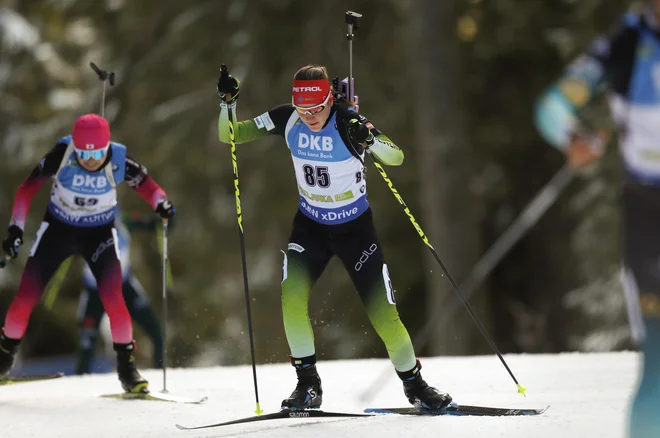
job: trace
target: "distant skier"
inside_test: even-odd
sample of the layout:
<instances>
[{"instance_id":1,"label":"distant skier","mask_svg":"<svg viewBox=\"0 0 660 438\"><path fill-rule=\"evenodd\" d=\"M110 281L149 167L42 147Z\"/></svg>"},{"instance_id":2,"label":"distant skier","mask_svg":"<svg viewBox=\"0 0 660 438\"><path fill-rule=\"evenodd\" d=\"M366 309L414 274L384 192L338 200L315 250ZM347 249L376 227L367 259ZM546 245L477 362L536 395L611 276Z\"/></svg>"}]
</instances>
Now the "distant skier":
<instances>
[{"instance_id":1,"label":"distant skier","mask_svg":"<svg viewBox=\"0 0 660 438\"><path fill-rule=\"evenodd\" d=\"M640 344L644 356L642 377L633 403L629 426L630 438L660 437L660 417L657 412L660 405L660 0L648 0L639 11L626 14L615 35L598 37L585 53L569 65L564 76L540 98L537 109L537 126L547 141L565 152L569 163L573 168L580 169L598 160L602 156L612 131L606 128L587 130L579 126L580 110L592 105L598 96L606 93L614 120L618 126L620 148L626 176L622 199L624 230L624 282L632 331L635 338Z\"/></svg>"},{"instance_id":2,"label":"distant skier","mask_svg":"<svg viewBox=\"0 0 660 438\"><path fill-rule=\"evenodd\" d=\"M42 159L29 177L17 190L7 237L2 243L3 250L10 258L16 258L23 241L23 229L32 199L49 178L54 179L47 211L30 252L17 294L9 308L0 340L0 376L8 373L28 324L29 316L48 282L62 261L75 254L80 254L89 265L99 286L99 294L110 320L114 348L117 353L117 372L123 388L128 392L146 392L149 384L137 371L133 354L135 347L130 316L122 296L122 279L116 230L113 225L117 206L116 185L125 181L139 194L164 218L171 218L175 211L165 193L147 173L146 168L127 156L125 146L111 141L109 125L105 119L97 115L87 114L78 118L73 127L72 135L61 138L50 152Z\"/></svg>"},{"instance_id":3,"label":"distant skier","mask_svg":"<svg viewBox=\"0 0 660 438\"><path fill-rule=\"evenodd\" d=\"M334 94L325 67L309 65L300 69L294 76L291 104L280 105L254 119L236 123L235 109L239 91L239 81L224 72L219 79L217 89L222 100L219 121L219 137L222 142L229 143L228 111L232 110L236 143L245 143L270 135L278 135L284 138L291 153L300 196L298 209L284 259L282 289L282 308L285 330L291 353L291 362L297 371L298 383L292 394L282 402L282 408L297 409L321 407L323 391L317 370L314 338L308 312L308 303L311 289L334 254L340 258L356 288L374 328L383 341L397 373L403 382L404 392L410 403L426 409L441 409L451 402L451 397L428 385L420 374L421 365L417 359L408 333L398 316L394 293L380 243L377 238L367 197L364 160L367 147L383 164L397 166L403 162L403 152L344 99Z\"/></svg>"}]
</instances>

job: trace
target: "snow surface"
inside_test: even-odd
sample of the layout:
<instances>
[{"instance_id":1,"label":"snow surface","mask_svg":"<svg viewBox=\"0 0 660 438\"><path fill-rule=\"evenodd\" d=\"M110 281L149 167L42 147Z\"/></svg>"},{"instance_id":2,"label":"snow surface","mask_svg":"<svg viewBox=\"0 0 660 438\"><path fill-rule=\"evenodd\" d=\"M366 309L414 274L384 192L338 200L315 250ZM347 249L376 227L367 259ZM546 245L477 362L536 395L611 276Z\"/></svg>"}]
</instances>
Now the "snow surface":
<instances>
[{"instance_id":1,"label":"snow surface","mask_svg":"<svg viewBox=\"0 0 660 438\"><path fill-rule=\"evenodd\" d=\"M209 397L201 406L154 401L102 399L94 395L119 392L120 387L114 373L79 377L66 377L55 380L0 387L0 437L262 437L288 437L305 435L317 438L358 437L430 437L467 438L485 437L564 438L581 437L618 438L624 435L629 400L636 382L638 354L630 352L617 353L569 353L554 355L505 355L514 374L527 390L527 397L519 396L515 385L495 356L429 358L422 360L424 379L453 395L458 403L497 406L539 408L552 405L544 415L535 417L410 417L389 415L372 418L336 419L288 419L194 431L179 431L174 424L197 425L215 423L253 415L255 404L251 370L250 366L176 369L168 370L168 388L171 394L189 397ZM366 407L407 406L400 383L394 374L371 402L360 401L359 396L389 362L382 360L322 361L318 366L324 389L324 410L361 412ZM295 385L295 373L288 363L258 366L259 392L262 408L267 412L278 410L281 400L289 394ZM162 371L147 370L142 373L150 380L152 390L162 389Z\"/></svg>"}]
</instances>

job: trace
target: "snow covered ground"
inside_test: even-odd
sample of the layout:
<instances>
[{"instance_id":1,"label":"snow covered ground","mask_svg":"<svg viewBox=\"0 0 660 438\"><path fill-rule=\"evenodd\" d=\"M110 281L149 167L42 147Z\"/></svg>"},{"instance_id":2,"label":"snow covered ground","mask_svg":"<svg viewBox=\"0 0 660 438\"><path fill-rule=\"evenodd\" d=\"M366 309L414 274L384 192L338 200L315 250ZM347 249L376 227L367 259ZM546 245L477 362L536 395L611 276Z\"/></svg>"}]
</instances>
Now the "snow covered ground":
<instances>
[{"instance_id":1,"label":"snow covered ground","mask_svg":"<svg viewBox=\"0 0 660 438\"><path fill-rule=\"evenodd\" d=\"M466 417L421 417L385 416L351 419L289 419L195 431L179 431L174 424L196 425L220 422L252 415L255 407L251 369L245 366L168 370L168 388L172 394L191 397L208 396L208 401L200 405L189 405L152 401L131 401L97 398L97 394L119 392L120 386L114 374L62 378L57 380L0 387L0 437L227 437L248 436L288 437L306 435L318 438L359 437L437 437L460 438L493 437L521 438L624 437L628 402L636 380L638 355L634 353L621 353L538 355L507 355L506 359L517 378L527 389L527 398L522 397L495 356L431 358L423 360L423 374L427 381L452 394L458 403L513 407L551 407L543 416L486 418ZM320 362L318 367L323 381L325 410L359 412L366 407L407 406L400 383L393 373L372 402L359 401L359 395L389 362L382 360ZM280 401L290 393L295 384L295 373L289 364L258 366L259 391L262 408L267 412L278 410ZM150 380L153 391L162 388L162 372L147 369L143 374Z\"/></svg>"}]
</instances>

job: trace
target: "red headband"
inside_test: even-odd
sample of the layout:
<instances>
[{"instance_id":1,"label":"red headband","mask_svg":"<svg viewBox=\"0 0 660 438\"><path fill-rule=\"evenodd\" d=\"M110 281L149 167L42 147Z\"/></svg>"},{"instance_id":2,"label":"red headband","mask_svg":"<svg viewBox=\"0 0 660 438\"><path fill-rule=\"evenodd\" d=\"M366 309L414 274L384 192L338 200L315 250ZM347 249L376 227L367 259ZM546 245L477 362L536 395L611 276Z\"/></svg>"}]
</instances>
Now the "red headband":
<instances>
[{"instance_id":1,"label":"red headband","mask_svg":"<svg viewBox=\"0 0 660 438\"><path fill-rule=\"evenodd\" d=\"M303 105L319 105L325 103L331 90L330 82L326 79L320 79L318 80L294 80L292 92L293 106Z\"/></svg>"}]
</instances>

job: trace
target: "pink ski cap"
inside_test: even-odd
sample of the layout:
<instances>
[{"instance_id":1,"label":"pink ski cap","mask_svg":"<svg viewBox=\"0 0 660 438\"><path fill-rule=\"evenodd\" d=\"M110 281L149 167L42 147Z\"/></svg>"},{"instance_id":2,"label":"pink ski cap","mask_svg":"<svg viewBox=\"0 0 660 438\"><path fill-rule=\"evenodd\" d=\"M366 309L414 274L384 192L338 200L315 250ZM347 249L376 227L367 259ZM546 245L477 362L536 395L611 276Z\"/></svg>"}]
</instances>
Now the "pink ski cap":
<instances>
[{"instance_id":1,"label":"pink ski cap","mask_svg":"<svg viewBox=\"0 0 660 438\"><path fill-rule=\"evenodd\" d=\"M73 127L72 135L74 146L77 150L86 151L93 151L105 149L109 146L110 138L110 130L109 125L106 119L96 114L86 114L77 119Z\"/></svg>"}]
</instances>

